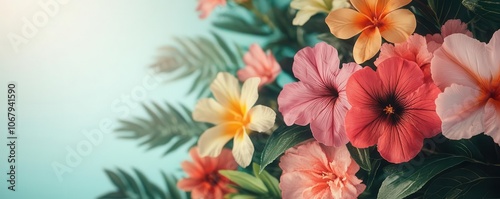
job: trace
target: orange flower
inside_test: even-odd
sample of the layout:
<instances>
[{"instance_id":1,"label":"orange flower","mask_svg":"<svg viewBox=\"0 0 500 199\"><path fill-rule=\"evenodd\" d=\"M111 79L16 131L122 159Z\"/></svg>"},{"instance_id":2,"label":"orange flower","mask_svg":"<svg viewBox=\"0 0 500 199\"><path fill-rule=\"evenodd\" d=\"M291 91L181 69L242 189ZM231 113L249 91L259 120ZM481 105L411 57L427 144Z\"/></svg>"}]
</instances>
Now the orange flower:
<instances>
[{"instance_id":1,"label":"orange flower","mask_svg":"<svg viewBox=\"0 0 500 199\"><path fill-rule=\"evenodd\" d=\"M358 63L362 63L371 58L378 52L382 43L382 37L389 42L394 43L404 42L414 31L416 27L416 20L414 14L410 11L406 9L399 9L412 1L410 0L349 0L356 10L350 9L338 9L330 12L325 21L329 27L332 34L341 39L347 39L361 33L354 46L353 52L354 60Z\"/></svg>"},{"instance_id":2,"label":"orange flower","mask_svg":"<svg viewBox=\"0 0 500 199\"><path fill-rule=\"evenodd\" d=\"M186 161L182 162L182 169L188 174L187 178L180 179L177 184L177 187L182 190L191 192L191 199L223 199L225 194L238 192L230 186L233 185L230 180L219 174L219 170L236 170L238 166L234 158L229 149L222 149L220 155L217 157L200 157L197 146L188 151L194 161Z\"/></svg>"}]
</instances>

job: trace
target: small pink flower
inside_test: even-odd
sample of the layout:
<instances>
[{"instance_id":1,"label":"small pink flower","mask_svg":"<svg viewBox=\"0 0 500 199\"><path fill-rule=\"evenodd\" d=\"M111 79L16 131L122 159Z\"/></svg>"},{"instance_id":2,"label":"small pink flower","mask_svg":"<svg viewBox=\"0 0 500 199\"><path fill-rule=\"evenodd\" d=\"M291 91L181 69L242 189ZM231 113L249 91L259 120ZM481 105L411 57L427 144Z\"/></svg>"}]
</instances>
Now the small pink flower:
<instances>
[{"instance_id":1,"label":"small pink flower","mask_svg":"<svg viewBox=\"0 0 500 199\"><path fill-rule=\"evenodd\" d=\"M437 34L431 35L430 34L426 35L427 44L429 52L433 52L443 44L444 40L444 38L452 34L457 33L461 33L465 34L470 37L472 37L472 33L467 29L467 24L466 24L462 22L458 19L453 19L445 22L445 23L441 28L441 34Z\"/></svg>"},{"instance_id":2,"label":"small pink flower","mask_svg":"<svg viewBox=\"0 0 500 199\"><path fill-rule=\"evenodd\" d=\"M408 61L412 61L416 63L424 73L424 77L426 82L430 82L432 81L430 69L430 65L433 54L428 51L426 39L423 36L416 34L409 36L408 40L402 43L392 44L384 43L381 48L379 56L375 62L374 62L377 66L381 63L389 58L394 57L399 57L404 59Z\"/></svg>"},{"instance_id":3,"label":"small pink flower","mask_svg":"<svg viewBox=\"0 0 500 199\"><path fill-rule=\"evenodd\" d=\"M452 139L467 139L483 132L487 135L491 136L496 143L500 145L500 35L500 31L496 31L488 44L483 43L475 39L463 34L454 34L445 38L442 46L434 52L434 56L431 67L432 76L437 86L443 91L436 100L436 111L442 121L442 132L445 137Z\"/></svg>"},{"instance_id":4,"label":"small pink flower","mask_svg":"<svg viewBox=\"0 0 500 199\"><path fill-rule=\"evenodd\" d=\"M258 87L261 87L274 81L281 71L281 68L275 58L269 50L266 56L266 54L259 45L255 44L251 44L249 51L244 56L244 61L246 65L245 68L241 69L237 72L238 77L240 81L244 81L252 77L260 77L261 81Z\"/></svg>"},{"instance_id":5,"label":"small pink flower","mask_svg":"<svg viewBox=\"0 0 500 199\"><path fill-rule=\"evenodd\" d=\"M295 56L293 66L293 73L301 81L285 85L278 97L279 110L283 115L285 123L289 126L293 124L304 125L311 124L310 126L315 139L328 146L340 146L346 144L348 140L345 133L344 122L345 115L350 106L347 100L345 89L347 81L352 73L362 68L355 63L343 64L342 69L339 69L340 60L338 58L338 53L335 48L323 42L321 42L313 48L307 47L299 51Z\"/></svg>"},{"instance_id":6,"label":"small pink flower","mask_svg":"<svg viewBox=\"0 0 500 199\"><path fill-rule=\"evenodd\" d=\"M182 167L189 177L180 180L177 185L179 189L191 192L191 198L196 199L223 199L225 194L230 193L235 193L236 190L228 186L232 183L218 172L221 170L237 170L237 164L232 155L231 150L223 149L221 153L218 157L206 157L200 158L197 147L190 149L190 154L193 160L193 162L186 161L182 162Z\"/></svg>"},{"instance_id":7,"label":"small pink flower","mask_svg":"<svg viewBox=\"0 0 500 199\"><path fill-rule=\"evenodd\" d=\"M345 123L347 136L354 147L364 148L376 145L381 156L388 161L394 163L406 162L415 157L421 150L424 138L429 138L437 135L440 131L441 122L436 112L435 100L440 91L433 82L424 82L424 75L416 63L395 57L390 58L379 64L376 72L367 67L353 74L347 84L347 97L352 107L347 113Z\"/></svg>"},{"instance_id":8,"label":"small pink flower","mask_svg":"<svg viewBox=\"0 0 500 199\"><path fill-rule=\"evenodd\" d=\"M337 147L331 147L325 146L313 140L287 150L280 160L279 166L283 169L283 173L280 179L280 185L283 195L283 199L341 199L356 198L365 190L366 186L362 184L362 180L358 179L355 174L360 168L351 157L345 145Z\"/></svg>"},{"instance_id":9,"label":"small pink flower","mask_svg":"<svg viewBox=\"0 0 500 199\"><path fill-rule=\"evenodd\" d=\"M197 11L201 12L199 18L201 19L205 19L215 8L217 6L222 5L220 6L225 6L226 4L226 0L199 0L198 5L196 9Z\"/></svg>"}]
</instances>

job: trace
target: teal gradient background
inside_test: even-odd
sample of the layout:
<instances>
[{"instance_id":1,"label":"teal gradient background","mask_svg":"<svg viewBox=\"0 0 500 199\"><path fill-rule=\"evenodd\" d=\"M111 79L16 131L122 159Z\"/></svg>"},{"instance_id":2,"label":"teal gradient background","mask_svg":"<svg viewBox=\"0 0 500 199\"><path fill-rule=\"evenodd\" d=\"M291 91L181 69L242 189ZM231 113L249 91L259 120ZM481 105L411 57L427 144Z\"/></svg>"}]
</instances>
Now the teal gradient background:
<instances>
[{"instance_id":1,"label":"teal gradient background","mask_svg":"<svg viewBox=\"0 0 500 199\"><path fill-rule=\"evenodd\" d=\"M209 21L199 19L195 9L197 0L151 0L147 1L131 0L103 0L69 1L65 4L59 4L54 16L48 16L47 24L42 24L27 42L18 45L17 52L9 39L9 34L23 35L22 31L26 20L33 22L39 12L46 12L38 3L56 0L0 0L0 180L0 199L26 199L35 198L66 199L95 198L115 189L103 170L121 168L129 172L136 167L153 181L163 185L159 172L174 173L180 177L180 161L188 159L186 147L164 157L162 148L146 151L146 147L137 147L138 141L118 139L114 133L103 132L102 140L93 146L77 165L58 177L52 165L60 163L67 166L66 159L71 150L75 150L82 143L91 141L82 132L98 129L101 122L106 121L115 127L118 119L125 119L145 115L139 104L152 102L182 104L192 108L195 102L194 98L187 96L185 91L190 79L166 84L148 68L153 63L160 47L167 44L173 44L173 36L193 36L208 33ZM7 190L7 115L7 83L11 81L17 82L17 158L16 163L17 170L16 192Z\"/></svg>"}]
</instances>

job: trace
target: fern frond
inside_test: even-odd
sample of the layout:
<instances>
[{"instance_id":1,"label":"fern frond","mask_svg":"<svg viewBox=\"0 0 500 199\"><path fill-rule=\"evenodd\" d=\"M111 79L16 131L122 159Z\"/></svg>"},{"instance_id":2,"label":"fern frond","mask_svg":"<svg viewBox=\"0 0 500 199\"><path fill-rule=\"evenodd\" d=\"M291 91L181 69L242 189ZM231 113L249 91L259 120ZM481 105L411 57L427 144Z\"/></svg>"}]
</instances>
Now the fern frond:
<instances>
[{"instance_id":1,"label":"fern frond","mask_svg":"<svg viewBox=\"0 0 500 199\"><path fill-rule=\"evenodd\" d=\"M164 156L174 151L181 146L189 142L194 138L199 136L207 127L206 124L195 122L191 119L191 111L183 105L180 105L175 107L167 103L165 108L153 102L151 106L143 105L148 117L146 118L137 118L130 120L119 120L120 126L116 130L119 135L119 138L126 139L139 139L143 141L138 144L141 145L147 145L147 150L162 146L166 146L166 150Z\"/></svg>"},{"instance_id":2,"label":"fern frond","mask_svg":"<svg viewBox=\"0 0 500 199\"><path fill-rule=\"evenodd\" d=\"M161 188L149 180L143 173L136 169L134 169L134 172L137 177L135 178L131 175L124 171L118 168L115 172L105 169L105 173L106 173L110 181L113 183L117 190L110 192L99 197L98 199L157 199L178 199L189 198L188 194L178 189L176 185L177 179L173 176L166 175L162 171L162 176L164 181L166 185L166 189Z\"/></svg>"},{"instance_id":3,"label":"fern frond","mask_svg":"<svg viewBox=\"0 0 500 199\"><path fill-rule=\"evenodd\" d=\"M171 75L170 81L173 81L185 78L192 75L195 75L195 83L189 88L188 93L192 93L198 91L198 97L209 95L208 88L209 85L215 77L217 73L223 71L233 73L240 67L242 57L234 51L227 42L218 35L212 32L212 36L216 39L213 41L204 37L188 38L175 38L176 46L166 46L160 49L160 55L152 66L158 73L167 73Z\"/></svg>"}]
</instances>

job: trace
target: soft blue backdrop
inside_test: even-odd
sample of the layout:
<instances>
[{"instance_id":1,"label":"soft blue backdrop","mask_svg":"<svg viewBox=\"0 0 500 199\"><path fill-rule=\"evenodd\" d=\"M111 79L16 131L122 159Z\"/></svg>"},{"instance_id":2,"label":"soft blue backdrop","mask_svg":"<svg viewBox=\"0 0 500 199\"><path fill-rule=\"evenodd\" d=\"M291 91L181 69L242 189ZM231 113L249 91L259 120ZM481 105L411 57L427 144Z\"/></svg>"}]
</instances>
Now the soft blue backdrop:
<instances>
[{"instance_id":1,"label":"soft blue backdrop","mask_svg":"<svg viewBox=\"0 0 500 199\"><path fill-rule=\"evenodd\" d=\"M199 20L195 11L196 0L151 0L147 1L133 0L88 0L84 1L26 0L0 0L0 144L0 198L25 199L36 198L67 199L94 198L114 189L104 172L103 168L114 169L118 167L130 172L136 167L161 186L160 171L179 173L179 163L187 157L185 148L165 157L161 156L163 149L147 151L135 141L117 139L114 133L103 134L102 141L96 143L74 166L67 165L66 158L71 151L91 142L82 132L99 128L100 123L144 115L142 107L137 106L139 101L173 102L193 106L195 100L184 95L189 80L165 84L155 84L155 80L150 78L148 66L153 62L160 46L173 43L172 37L207 34L210 22ZM7 176L6 115L6 88L9 81L17 82L18 97L17 124L18 139L17 154L17 178L16 192L7 191ZM71 169L59 178L52 165L61 163ZM39 4L52 1L57 3L46 10ZM13 34L25 38L12 44ZM28 29L32 22L36 30ZM126 104L127 95L132 101Z\"/></svg>"}]
</instances>

